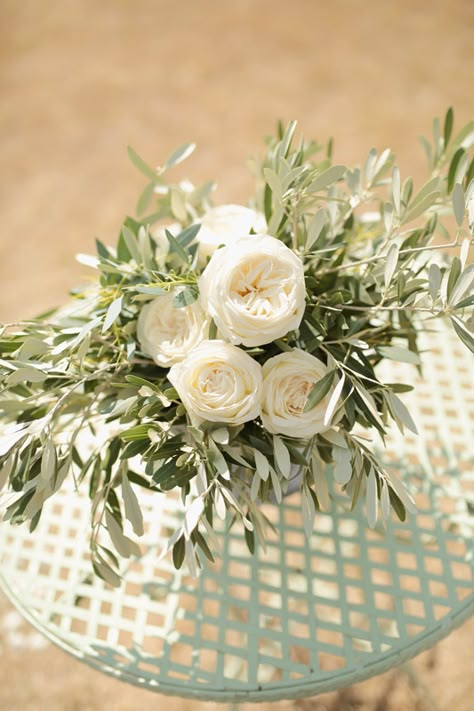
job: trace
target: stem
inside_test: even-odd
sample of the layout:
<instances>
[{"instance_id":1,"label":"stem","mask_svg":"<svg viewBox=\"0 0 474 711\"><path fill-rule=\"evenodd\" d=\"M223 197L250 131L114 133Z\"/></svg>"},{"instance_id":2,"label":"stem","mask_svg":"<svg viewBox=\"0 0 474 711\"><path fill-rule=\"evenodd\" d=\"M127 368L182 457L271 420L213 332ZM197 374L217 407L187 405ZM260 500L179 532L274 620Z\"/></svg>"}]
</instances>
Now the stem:
<instances>
[{"instance_id":1,"label":"stem","mask_svg":"<svg viewBox=\"0 0 474 711\"><path fill-rule=\"evenodd\" d=\"M298 203L298 195L296 195L295 202L293 206L293 248L296 253L298 250L298 213L297 209Z\"/></svg>"},{"instance_id":2,"label":"stem","mask_svg":"<svg viewBox=\"0 0 474 711\"><path fill-rule=\"evenodd\" d=\"M123 463L121 463L115 475L111 477L109 482L106 485L102 497L103 505L101 513L97 521L93 525L93 531L91 540L90 545L90 550L93 552L97 544L97 541L103 519L105 515L108 496L111 490L115 484L121 474L121 471L123 467Z\"/></svg>"},{"instance_id":3,"label":"stem","mask_svg":"<svg viewBox=\"0 0 474 711\"><path fill-rule=\"evenodd\" d=\"M342 265L329 269L327 269L317 273L318 277L333 273L337 273L341 270L348 269L359 266L372 263L386 259L386 255L380 255L380 254L372 257ZM451 243L440 245L430 245L422 247L404 249L399 252L399 256L421 252L437 250L443 250L461 246L458 234L455 240ZM474 244L474 240L471 240L471 244Z\"/></svg>"},{"instance_id":4,"label":"stem","mask_svg":"<svg viewBox=\"0 0 474 711\"><path fill-rule=\"evenodd\" d=\"M10 328L13 328L25 326L48 327L51 331L53 328L53 324L43 322L35 321L30 321L27 320L23 321L4 323L0 323L0 328L6 330Z\"/></svg>"},{"instance_id":5,"label":"stem","mask_svg":"<svg viewBox=\"0 0 474 711\"><path fill-rule=\"evenodd\" d=\"M349 304L336 307L331 307L321 304L317 304L318 307L327 310L336 311L351 310L365 312L368 314L372 312L383 311L391 312L392 311L401 311L424 312L432 314L433 318L435 318L441 315L449 313L451 309L440 309L436 311L428 307L404 306L382 306L378 304L371 306L358 306Z\"/></svg>"},{"instance_id":6,"label":"stem","mask_svg":"<svg viewBox=\"0 0 474 711\"><path fill-rule=\"evenodd\" d=\"M378 333L382 333L386 329L388 324L383 325L378 327L364 329L353 334L350 338L362 339L366 334L371 335L377 335ZM324 343L326 345L331 345L346 344L348 339L345 337L340 339L332 340L325 340ZM321 306L321 308L338 311L338 309L334 309L334 307ZM371 346L370 342L368 345Z\"/></svg>"},{"instance_id":7,"label":"stem","mask_svg":"<svg viewBox=\"0 0 474 711\"><path fill-rule=\"evenodd\" d=\"M79 387L89 381L97 378L101 374L110 371L110 366L105 366L105 367L94 372L85 377L78 381L67 390L59 399L55 405L52 409L48 414L49 419L52 419L56 413L63 405L71 394ZM114 377L121 368L119 367L114 370L112 374Z\"/></svg>"}]
</instances>

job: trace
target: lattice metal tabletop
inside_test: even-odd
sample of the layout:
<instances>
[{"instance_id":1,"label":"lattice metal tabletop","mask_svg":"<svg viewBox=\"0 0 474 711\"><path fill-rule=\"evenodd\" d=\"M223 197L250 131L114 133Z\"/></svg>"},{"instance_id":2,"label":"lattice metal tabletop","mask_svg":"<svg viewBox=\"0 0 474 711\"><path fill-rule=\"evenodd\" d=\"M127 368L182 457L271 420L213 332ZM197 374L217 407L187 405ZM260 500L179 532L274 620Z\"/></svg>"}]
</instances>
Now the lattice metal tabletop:
<instances>
[{"instance_id":1,"label":"lattice metal tabletop","mask_svg":"<svg viewBox=\"0 0 474 711\"><path fill-rule=\"evenodd\" d=\"M89 523L89 499L65 488L46 509L38 530L31 537L26 529L0 525L1 586L20 611L52 641L89 665L123 680L163 693L216 701L264 701L308 696L351 684L385 671L427 648L464 621L473 610L472 532L468 499L473 484L474 400L472 355L444 331L430 337L431 356L426 355L425 379L417 383L416 395L406 400L421 432L418 438L393 433L385 457L389 466L402 475L416 495L419 513L403 524L394 520L386 532L368 530L363 510L350 513L343 498L329 512L318 514L315 535L308 541L303 533L298 496L288 497L281 507L268 507L277 531L266 548L252 557L247 551L241 531L219 531L222 559L216 564L206 564L198 579L174 570L168 558L160 559L161 544L182 514L174 497L144 496L146 527L142 557L128 564L122 586L115 590L90 575L86 534ZM413 378L413 367L393 364L389 380Z\"/></svg>"}]
</instances>

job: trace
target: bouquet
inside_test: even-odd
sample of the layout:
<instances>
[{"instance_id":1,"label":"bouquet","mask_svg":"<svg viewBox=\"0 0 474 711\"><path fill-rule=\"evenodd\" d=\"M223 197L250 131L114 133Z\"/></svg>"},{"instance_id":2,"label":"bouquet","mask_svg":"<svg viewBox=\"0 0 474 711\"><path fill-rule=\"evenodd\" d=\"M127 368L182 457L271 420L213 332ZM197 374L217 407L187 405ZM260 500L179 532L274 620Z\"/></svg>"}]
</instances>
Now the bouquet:
<instances>
[{"instance_id":1,"label":"bouquet","mask_svg":"<svg viewBox=\"0 0 474 711\"><path fill-rule=\"evenodd\" d=\"M69 304L27 322L0 326L0 485L9 491L3 519L36 528L45 503L69 479L78 493L85 486L91 499L90 550L94 572L113 585L120 583L118 556L139 555L137 539L144 532L139 489L159 497L178 491L183 507L182 524L170 534L167 548L177 569L186 561L193 571L205 556L213 561L216 518L243 525L249 551L265 543L269 524L264 503L278 506L286 494L300 491L304 529L310 537L318 510L330 508L333 488L344 491L352 508L363 498L369 526L387 522L393 511L402 521L415 504L400 479L385 469L373 445L372 433L383 439L390 425L416 433L416 425L402 399L410 385L380 379L378 364L387 359L423 366L417 336L436 319L444 316L465 346L474 352L474 264L468 264L474 218L474 121L454 134L451 108L442 123L435 119L432 142L422 138L429 169L429 180L417 191L410 176L403 178L390 150L371 150L362 168L332 163L332 140L324 146L295 139L295 121L267 140L263 159L253 163L257 187L250 206L212 204L213 182L196 186L186 179L173 182L168 176L195 148L185 144L154 170L130 147L129 158L147 180L134 216L124 219L115 248L97 241L97 256L78 255L79 261L98 272L90 285L74 290Z\"/></svg>"}]
</instances>

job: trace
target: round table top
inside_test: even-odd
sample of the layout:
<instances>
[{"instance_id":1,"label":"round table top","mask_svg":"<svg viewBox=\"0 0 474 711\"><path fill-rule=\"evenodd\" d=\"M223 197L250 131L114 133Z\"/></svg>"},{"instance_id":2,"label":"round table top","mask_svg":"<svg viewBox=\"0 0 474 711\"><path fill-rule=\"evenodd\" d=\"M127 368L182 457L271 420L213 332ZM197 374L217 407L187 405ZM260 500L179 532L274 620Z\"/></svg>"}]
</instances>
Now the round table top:
<instances>
[{"instance_id":1,"label":"round table top","mask_svg":"<svg viewBox=\"0 0 474 711\"><path fill-rule=\"evenodd\" d=\"M223 528L216 534L222 557L214 564L206 562L197 577L174 569L168 556L160 556L163 542L176 527L182 512L176 497L141 493L146 523L141 557L126 562L121 587L113 588L91 574L88 546L90 503L87 495L66 486L46 505L40 524L32 536L25 527L0 526L0 586L29 621L55 643L86 663L114 677L162 693L215 701L265 701L308 696L353 684L397 665L429 647L461 623L473 612L472 521L467 494L472 493L474 450L474 391L472 379L473 355L444 330L429 336L431 355L425 354L424 378L405 401L420 430L419 437L393 432L384 455L388 468L402 476L415 495L419 512L404 523L394 520L385 530L368 530L362 507L350 513L343 495L336 494L330 511L318 513L314 534L309 541L304 534L298 494L286 498L281 506L267 506L275 529L265 550L248 553L241 530ZM389 370L390 381L414 379L413 366L395 363Z\"/></svg>"}]
</instances>

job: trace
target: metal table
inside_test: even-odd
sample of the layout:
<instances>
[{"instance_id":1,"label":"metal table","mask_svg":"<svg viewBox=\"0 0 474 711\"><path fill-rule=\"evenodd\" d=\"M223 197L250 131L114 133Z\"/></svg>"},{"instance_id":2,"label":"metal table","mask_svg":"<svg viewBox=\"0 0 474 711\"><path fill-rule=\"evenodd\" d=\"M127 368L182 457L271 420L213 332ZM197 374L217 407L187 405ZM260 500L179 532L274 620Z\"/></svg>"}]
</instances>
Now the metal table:
<instances>
[{"instance_id":1,"label":"metal table","mask_svg":"<svg viewBox=\"0 0 474 711\"><path fill-rule=\"evenodd\" d=\"M307 541L302 528L298 495L288 497L280 507L268 506L278 533L253 557L247 552L241 530L218 531L223 558L215 564L206 564L198 578L175 571L168 557L160 559L161 544L182 514L175 497L142 495L146 524L141 557L126 564L122 586L115 590L91 575L88 554L89 499L65 487L48 505L34 536L24 527L0 526L0 585L22 614L55 644L95 668L124 681L165 694L215 701L267 701L309 696L347 686L397 666L437 642L465 620L474 610L472 554L472 529L468 499L473 490L474 396L472 355L444 329L425 338L432 352L427 355L424 376L406 402L420 429L420 437L393 432L385 456L388 466L402 475L416 495L419 513L403 523L394 520L386 532L367 529L363 510L350 513L344 497L337 497L331 511L318 514L314 536ZM386 378L414 380L414 367L395 363Z\"/></svg>"}]
</instances>

